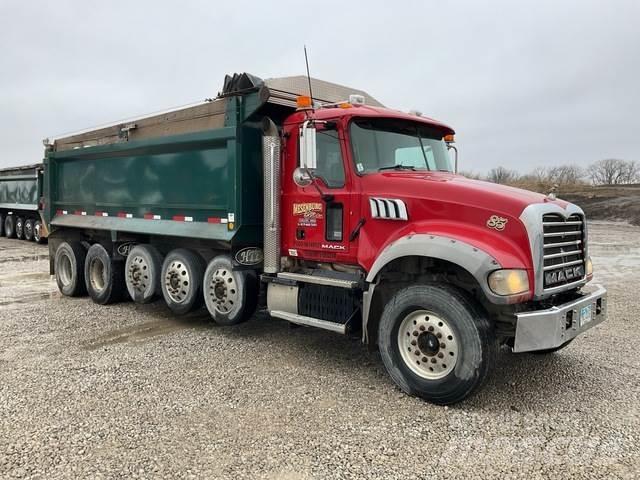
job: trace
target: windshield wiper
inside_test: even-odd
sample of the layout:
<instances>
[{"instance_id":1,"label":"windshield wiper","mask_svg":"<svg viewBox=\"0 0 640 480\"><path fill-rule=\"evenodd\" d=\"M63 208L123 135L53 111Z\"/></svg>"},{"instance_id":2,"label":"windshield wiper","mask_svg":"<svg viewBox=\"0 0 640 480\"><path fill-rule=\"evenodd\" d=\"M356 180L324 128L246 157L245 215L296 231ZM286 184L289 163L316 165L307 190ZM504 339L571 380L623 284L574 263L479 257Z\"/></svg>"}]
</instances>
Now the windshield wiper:
<instances>
[{"instance_id":1,"label":"windshield wiper","mask_svg":"<svg viewBox=\"0 0 640 480\"><path fill-rule=\"evenodd\" d=\"M415 172L416 168L414 166L398 164L397 165L385 166L378 168L378 171L388 170L392 169L399 170L414 170Z\"/></svg>"}]
</instances>

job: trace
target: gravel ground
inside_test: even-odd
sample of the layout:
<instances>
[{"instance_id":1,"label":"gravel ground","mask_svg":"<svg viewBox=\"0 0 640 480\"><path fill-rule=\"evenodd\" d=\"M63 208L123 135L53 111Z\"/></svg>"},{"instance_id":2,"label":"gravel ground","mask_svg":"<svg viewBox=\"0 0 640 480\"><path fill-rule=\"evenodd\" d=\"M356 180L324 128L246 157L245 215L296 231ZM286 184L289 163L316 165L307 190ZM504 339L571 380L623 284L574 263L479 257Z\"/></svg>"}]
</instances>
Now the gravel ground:
<instances>
[{"instance_id":1,"label":"gravel ground","mask_svg":"<svg viewBox=\"0 0 640 480\"><path fill-rule=\"evenodd\" d=\"M285 322L258 317L239 327L212 326L203 312L178 320L159 302L144 307L129 303L101 308L87 299L61 298L47 272L46 247L1 238L0 248L0 478L248 478L285 479L366 478L545 478L638 478L639 468L640 331L637 324L640 253L640 227L596 222L591 227L592 248L597 278L609 287L610 319L557 354L545 357L502 351L498 367L483 390L463 404L445 409L401 394L391 383L377 354L369 352L355 340L309 328L290 329Z\"/></svg>"}]
</instances>

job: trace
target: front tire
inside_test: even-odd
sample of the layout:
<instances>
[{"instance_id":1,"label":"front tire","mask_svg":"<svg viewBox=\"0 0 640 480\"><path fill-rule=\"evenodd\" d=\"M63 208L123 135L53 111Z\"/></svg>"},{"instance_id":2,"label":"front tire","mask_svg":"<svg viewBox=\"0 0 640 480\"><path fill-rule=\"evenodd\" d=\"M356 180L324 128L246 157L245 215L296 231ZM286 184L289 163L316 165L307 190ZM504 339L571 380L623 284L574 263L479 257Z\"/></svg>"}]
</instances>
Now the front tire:
<instances>
[{"instance_id":1,"label":"front tire","mask_svg":"<svg viewBox=\"0 0 640 480\"><path fill-rule=\"evenodd\" d=\"M495 361L498 346L493 329L484 312L468 294L452 286L424 284L404 288L398 291L384 309L379 326L378 341L383 362L394 382L406 393L420 397L433 403L444 405L456 403L466 398L482 385Z\"/></svg>"},{"instance_id":2,"label":"front tire","mask_svg":"<svg viewBox=\"0 0 640 480\"><path fill-rule=\"evenodd\" d=\"M189 313L202 305L202 286L204 271L204 262L200 256L187 249L175 249L168 254L163 263L161 277L161 290L168 307L177 315L181 315Z\"/></svg>"},{"instance_id":3,"label":"front tire","mask_svg":"<svg viewBox=\"0 0 640 480\"><path fill-rule=\"evenodd\" d=\"M204 275L204 284L203 289L205 304L215 323L226 326L239 324L248 320L254 314L257 304L257 277L254 271L248 270L234 270L231 258L226 255L220 255L211 260Z\"/></svg>"},{"instance_id":4,"label":"front tire","mask_svg":"<svg viewBox=\"0 0 640 480\"><path fill-rule=\"evenodd\" d=\"M124 279L124 270L122 261L114 261L109 253L101 244L94 244L88 249L84 267L84 274L86 289L93 302L102 305L114 303L123 299Z\"/></svg>"}]
</instances>

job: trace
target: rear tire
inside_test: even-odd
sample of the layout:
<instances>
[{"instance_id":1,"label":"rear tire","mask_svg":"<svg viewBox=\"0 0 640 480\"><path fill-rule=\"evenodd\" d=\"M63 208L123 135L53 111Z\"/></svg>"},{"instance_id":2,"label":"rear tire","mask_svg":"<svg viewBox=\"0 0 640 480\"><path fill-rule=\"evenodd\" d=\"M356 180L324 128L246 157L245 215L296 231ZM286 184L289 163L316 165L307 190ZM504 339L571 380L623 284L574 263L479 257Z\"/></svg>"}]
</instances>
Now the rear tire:
<instances>
[{"instance_id":1,"label":"rear tire","mask_svg":"<svg viewBox=\"0 0 640 480\"><path fill-rule=\"evenodd\" d=\"M140 304L145 304L151 302L157 296L161 294L160 281L162 266L162 256L154 246L150 245L136 245L128 254L125 266L125 274L126 286L129 294L133 301Z\"/></svg>"},{"instance_id":2,"label":"rear tire","mask_svg":"<svg viewBox=\"0 0 640 480\"><path fill-rule=\"evenodd\" d=\"M5 215L2 213L0 213L0 237L4 236L5 230L4 224L5 220Z\"/></svg>"},{"instance_id":3,"label":"rear tire","mask_svg":"<svg viewBox=\"0 0 640 480\"><path fill-rule=\"evenodd\" d=\"M215 323L226 326L239 324L251 318L257 306L257 276L253 270L234 270L231 258L225 254L211 260L204 275L204 282L203 289L205 304Z\"/></svg>"},{"instance_id":4,"label":"rear tire","mask_svg":"<svg viewBox=\"0 0 640 480\"><path fill-rule=\"evenodd\" d=\"M12 215L7 215L4 221L5 233L6 237L9 238L15 238L15 217Z\"/></svg>"},{"instance_id":5,"label":"rear tire","mask_svg":"<svg viewBox=\"0 0 640 480\"><path fill-rule=\"evenodd\" d=\"M18 217L16 220L15 225L15 234L17 239L19 240L23 240L24 238L24 221L22 217Z\"/></svg>"},{"instance_id":6,"label":"rear tire","mask_svg":"<svg viewBox=\"0 0 640 480\"><path fill-rule=\"evenodd\" d=\"M54 259L54 265L56 280L59 289L63 295L75 297L85 295L86 289L84 278L84 271L86 252L80 243L75 242L69 243L65 242L60 245L56 251Z\"/></svg>"},{"instance_id":7,"label":"rear tire","mask_svg":"<svg viewBox=\"0 0 640 480\"><path fill-rule=\"evenodd\" d=\"M34 224L33 233L33 237L34 241L38 244L42 244L45 240L46 239L42 237L42 223L40 220L36 220Z\"/></svg>"},{"instance_id":8,"label":"rear tire","mask_svg":"<svg viewBox=\"0 0 640 480\"><path fill-rule=\"evenodd\" d=\"M84 267L84 276L87 291L94 303L105 305L123 300L124 286L124 266L122 261L114 261L106 249L100 244L94 244L88 249Z\"/></svg>"},{"instance_id":9,"label":"rear tire","mask_svg":"<svg viewBox=\"0 0 640 480\"><path fill-rule=\"evenodd\" d=\"M379 325L378 340L382 359L388 372L396 384L406 393L420 397L433 403L444 405L460 402L482 385L495 361L498 346L492 326L481 309L468 294L449 285L424 284L404 288L398 291L384 309Z\"/></svg>"},{"instance_id":10,"label":"rear tire","mask_svg":"<svg viewBox=\"0 0 640 480\"><path fill-rule=\"evenodd\" d=\"M27 219L24 223L24 239L28 241L32 241L34 237L34 221L31 219Z\"/></svg>"},{"instance_id":11,"label":"rear tire","mask_svg":"<svg viewBox=\"0 0 640 480\"><path fill-rule=\"evenodd\" d=\"M200 256L187 249L177 249L170 252L163 261L161 276L161 290L168 307L177 315L182 315L190 312L201 306L203 301L202 286L204 271L204 262Z\"/></svg>"}]
</instances>

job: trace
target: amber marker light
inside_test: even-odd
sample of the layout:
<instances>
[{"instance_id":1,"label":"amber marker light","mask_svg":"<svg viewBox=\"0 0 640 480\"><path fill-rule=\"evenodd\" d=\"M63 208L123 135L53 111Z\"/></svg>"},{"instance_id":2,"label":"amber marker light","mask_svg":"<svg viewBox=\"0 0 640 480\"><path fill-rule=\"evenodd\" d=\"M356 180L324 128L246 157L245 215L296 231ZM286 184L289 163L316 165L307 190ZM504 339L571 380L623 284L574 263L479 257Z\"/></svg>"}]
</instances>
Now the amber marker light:
<instances>
[{"instance_id":1,"label":"amber marker light","mask_svg":"<svg viewBox=\"0 0 640 480\"><path fill-rule=\"evenodd\" d=\"M303 109L312 108L312 98L309 96L305 95L301 95L296 98L296 104L298 109Z\"/></svg>"}]
</instances>

